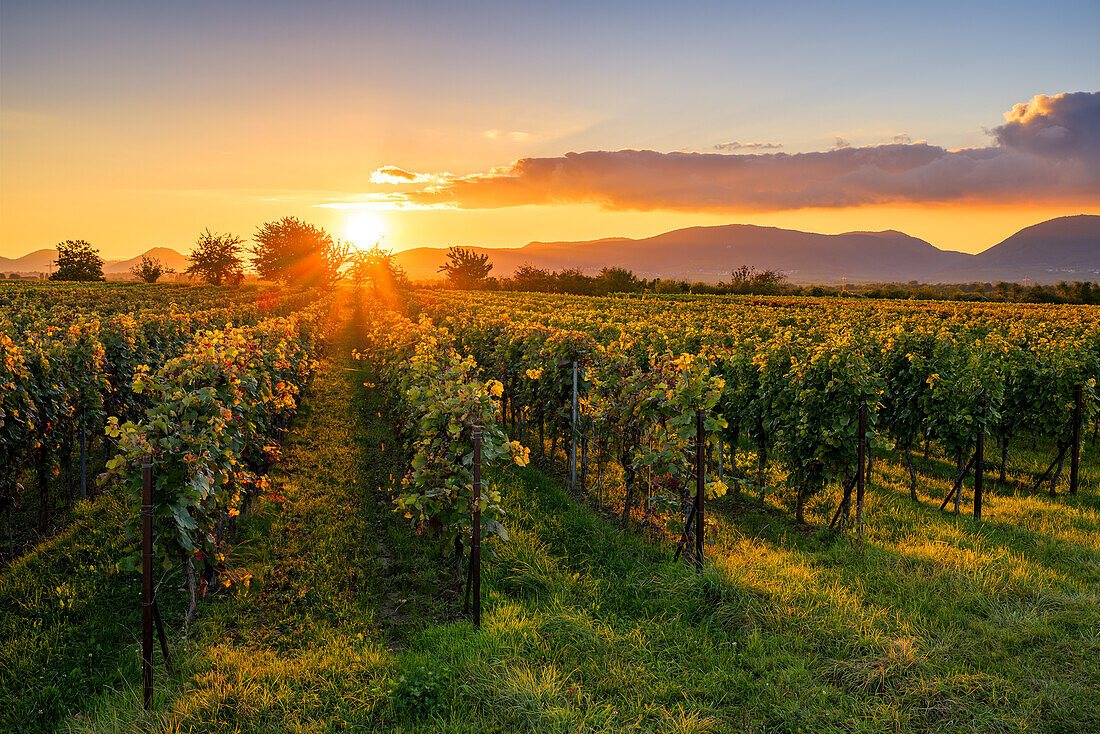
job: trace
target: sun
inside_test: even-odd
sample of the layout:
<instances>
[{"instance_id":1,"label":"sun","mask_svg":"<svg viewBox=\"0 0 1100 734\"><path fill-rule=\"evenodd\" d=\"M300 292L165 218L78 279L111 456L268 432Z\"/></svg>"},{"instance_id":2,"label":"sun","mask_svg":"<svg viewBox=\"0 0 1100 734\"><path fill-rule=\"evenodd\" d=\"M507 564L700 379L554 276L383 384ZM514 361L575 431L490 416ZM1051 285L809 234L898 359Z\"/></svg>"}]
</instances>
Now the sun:
<instances>
[{"instance_id":1,"label":"sun","mask_svg":"<svg viewBox=\"0 0 1100 734\"><path fill-rule=\"evenodd\" d=\"M366 250L378 244L386 234L386 228L384 220L374 212L357 212L350 215L345 222L344 231L347 239L357 250Z\"/></svg>"}]
</instances>

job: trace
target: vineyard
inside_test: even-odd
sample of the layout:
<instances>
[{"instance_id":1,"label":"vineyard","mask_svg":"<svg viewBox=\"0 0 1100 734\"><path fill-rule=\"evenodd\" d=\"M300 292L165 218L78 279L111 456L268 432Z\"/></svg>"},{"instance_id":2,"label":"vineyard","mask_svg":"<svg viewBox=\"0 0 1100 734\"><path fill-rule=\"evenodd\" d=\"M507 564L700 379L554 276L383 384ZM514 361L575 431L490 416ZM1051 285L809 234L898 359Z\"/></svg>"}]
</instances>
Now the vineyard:
<instances>
[{"instance_id":1,"label":"vineyard","mask_svg":"<svg viewBox=\"0 0 1100 734\"><path fill-rule=\"evenodd\" d=\"M1 461L9 563L0 579L0 726L34 730L373 731L1085 731L1100 728L1100 401L1100 311L1092 307L900 302L841 299L664 296L586 297L418 290L397 306L358 289L335 293L159 286L28 286L0 289ZM157 698L149 714L141 694L138 575L153 561L174 670L157 667ZM154 557L141 561L137 541L143 518L152 524ZM43 681L29 694L17 681Z\"/></svg>"},{"instance_id":2,"label":"vineyard","mask_svg":"<svg viewBox=\"0 0 1100 734\"><path fill-rule=\"evenodd\" d=\"M1078 467L1081 430L1098 434L1096 381L1100 373L1100 319L1094 310L1078 308L870 305L802 299L763 302L709 298L575 299L552 297L455 294L424 298L423 311L454 335L457 348L477 360L485 375L502 381L521 435L537 426L539 447L549 434L552 454L559 436L595 446L599 461L612 457L627 477L623 522L631 512L637 471L646 468L647 498L681 486L691 471L670 458L683 453L684 425L698 409L708 412L708 431L718 439L707 451L722 478L728 469L737 487L763 495L782 489L765 482L771 460L778 463L798 521L803 522L805 504L830 484L854 476L860 441L872 450L896 447L906 458L912 499L919 499L912 450L923 443L925 459L933 444L956 463L960 484L980 435L986 432L998 442L997 481L1006 483L1012 441L1052 442L1055 454L1045 471L1027 481L1035 492L1047 483L1054 497L1067 457ZM737 448L742 441L757 455L749 472ZM862 403L868 416L866 435L859 437L857 415ZM1077 468L1072 469L1068 492L1078 492ZM574 368L585 376L576 391L571 384ZM578 415L570 404L574 391L582 406Z\"/></svg>"},{"instance_id":3,"label":"vineyard","mask_svg":"<svg viewBox=\"0 0 1100 734\"><path fill-rule=\"evenodd\" d=\"M174 571L182 570L189 599L184 626L194 617L198 597L211 585L248 581L248 573L234 571L227 563L236 519L249 501L266 489L265 472L279 456L279 442L317 365L320 325L328 306L317 294L251 290L18 285L0 293L6 305L0 327L0 500L7 522L8 555L20 554L15 539L61 531L58 540L64 551L79 547L76 574L45 580L59 598L56 608L42 609L42 580L32 566L59 560L29 555L14 561L3 582L4 613L0 619L7 661L3 671L4 688L50 661L72 618L82 618L101 596L95 565L127 575L140 565L151 580L153 562L164 572L158 586ZM47 687L55 699L79 693L88 672L75 668ZM103 531L93 518L98 514L114 515L123 535L82 546L84 531ZM147 507L156 536L155 553L144 557L137 539ZM156 477L152 503L142 499L142 464L150 464ZM162 628L158 606L150 591L147 603ZM25 718L30 712L6 705L8 715ZM116 515L121 506L143 509ZM92 639L109 631L95 628Z\"/></svg>"},{"instance_id":4,"label":"vineyard","mask_svg":"<svg viewBox=\"0 0 1100 734\"><path fill-rule=\"evenodd\" d=\"M31 283L0 285L0 410L0 509L6 514L7 555L16 551L16 528L45 532L58 513L72 506L74 496L88 497L90 482L103 470L110 452L103 429L109 417L122 422L138 419L148 407L164 397L154 392L142 392L142 381L134 382L138 372L156 374L169 362L202 348L201 334L244 327L237 338L248 339L252 328L275 316L302 308L313 296L307 293L287 296L274 292L164 286L151 289L138 286L108 287L58 286Z\"/></svg>"}]
</instances>

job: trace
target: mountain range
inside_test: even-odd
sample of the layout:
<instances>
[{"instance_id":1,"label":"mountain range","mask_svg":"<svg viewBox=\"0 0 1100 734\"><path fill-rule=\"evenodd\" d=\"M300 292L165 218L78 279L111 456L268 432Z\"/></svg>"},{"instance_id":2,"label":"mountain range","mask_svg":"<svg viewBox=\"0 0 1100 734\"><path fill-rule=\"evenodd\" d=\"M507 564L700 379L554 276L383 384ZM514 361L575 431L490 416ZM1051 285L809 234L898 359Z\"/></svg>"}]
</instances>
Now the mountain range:
<instances>
[{"instance_id":1,"label":"mountain range","mask_svg":"<svg viewBox=\"0 0 1100 734\"><path fill-rule=\"evenodd\" d=\"M977 254L942 250L925 241L893 230L826 235L779 228L740 224L685 228L642 239L614 238L575 242L533 242L518 248L468 248L490 256L495 276L509 276L523 264L554 270L576 267L592 275L604 267L624 267L645 278L657 277L712 282L729 278L730 272L741 265L782 271L795 283L882 282L972 282L1019 281L1026 277L1035 283L1082 280L1100 281L1100 215L1079 215L1052 219L1020 230L1005 240ZM395 258L414 280L439 278L438 268L446 260L446 248L421 247L395 253ZM57 250L45 248L16 259L0 258L0 273L31 273L51 270ZM145 252L178 272L187 267L187 258L171 248L157 247ZM124 276L142 257L106 262L103 269L108 276Z\"/></svg>"},{"instance_id":2,"label":"mountain range","mask_svg":"<svg viewBox=\"0 0 1100 734\"><path fill-rule=\"evenodd\" d=\"M135 257L123 260L105 260L103 268L105 275L129 275L131 267L138 265L143 256L159 259L165 267L181 272L190 265L186 257L175 250L167 247L154 247ZM28 274L46 272L52 272L55 268L54 262L57 258L57 250L53 248L44 248L15 259L0 257L0 273L13 273Z\"/></svg>"},{"instance_id":3,"label":"mountain range","mask_svg":"<svg viewBox=\"0 0 1100 734\"><path fill-rule=\"evenodd\" d=\"M826 235L779 228L739 224L684 228L643 239L613 238L576 242L534 242L519 248L469 248L489 255L494 266L493 275L508 276L523 264L554 270L576 267L591 275L608 266L625 267L640 277L657 277L709 282L728 279L732 270L742 265L782 271L794 283L880 282L960 282L1028 279L1032 282L1055 283L1061 280L1100 280L1100 215L1079 215L1052 219L1026 228L978 254L941 250L928 242L893 230ZM445 260L446 248L415 248L394 254L413 279L435 278Z\"/></svg>"}]
</instances>

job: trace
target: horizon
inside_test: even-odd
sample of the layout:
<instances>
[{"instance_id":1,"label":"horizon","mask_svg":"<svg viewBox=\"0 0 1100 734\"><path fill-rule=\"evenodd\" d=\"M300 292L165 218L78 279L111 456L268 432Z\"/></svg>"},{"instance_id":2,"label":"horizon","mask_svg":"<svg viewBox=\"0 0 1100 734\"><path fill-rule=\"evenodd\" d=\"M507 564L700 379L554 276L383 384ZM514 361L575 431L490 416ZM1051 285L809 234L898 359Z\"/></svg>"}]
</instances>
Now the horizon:
<instances>
[{"instance_id":1,"label":"horizon","mask_svg":"<svg viewBox=\"0 0 1100 734\"><path fill-rule=\"evenodd\" d=\"M768 225L755 225L739 222L730 222L725 224L695 225L632 237L614 235L586 240L532 240L520 245L489 247L473 243L456 243L452 245L428 245L418 246L395 252L406 252L419 249L445 250L449 247L459 247L489 250L515 251L533 245L572 244L582 243L587 244L608 240L617 240L638 241L652 238L684 229L697 228L714 228L734 226L751 226L829 236L839 236L847 234L883 234L894 233L909 237L914 236L906 232L892 229L876 230L851 230L843 232L815 232ZM190 248L180 249L166 245L152 245L141 251L125 255L111 257L103 256L104 264L110 264L132 260L159 249L169 249L186 258ZM51 250L56 251L56 246L49 246L26 252L16 256L0 255L0 258L6 258L13 261L40 252ZM1007 237L974 252L965 254L979 254L1003 242ZM1048 222L1053 220L1045 220L1025 226L1009 235L1010 237L1029 227ZM1100 216L1095 213L1065 214L1061 218L1084 216ZM935 243L924 240L928 244L944 252L963 252L943 248Z\"/></svg>"},{"instance_id":2,"label":"horizon","mask_svg":"<svg viewBox=\"0 0 1100 734\"><path fill-rule=\"evenodd\" d=\"M981 252L1027 226L1063 216L1100 213L1100 98L1095 76L1100 8L1093 3L967 5L936 3L914 18L902 8L853 2L837 10L799 1L760 9L720 4L626 12L627 5L460 8L429 2L367 7L339 1L308 9L286 1L255 7L199 2L182 8L118 1L97 6L12 0L0 7L0 257L16 258L68 239L88 239L107 260L127 259L158 245L186 254L202 228L250 237L262 223L292 215L362 248L380 242L396 252L422 247L517 248L533 242L639 239L686 227L749 224L825 234L896 230L948 251ZM1004 55L1007 38L1028 38L1028 54Z\"/></svg>"}]
</instances>

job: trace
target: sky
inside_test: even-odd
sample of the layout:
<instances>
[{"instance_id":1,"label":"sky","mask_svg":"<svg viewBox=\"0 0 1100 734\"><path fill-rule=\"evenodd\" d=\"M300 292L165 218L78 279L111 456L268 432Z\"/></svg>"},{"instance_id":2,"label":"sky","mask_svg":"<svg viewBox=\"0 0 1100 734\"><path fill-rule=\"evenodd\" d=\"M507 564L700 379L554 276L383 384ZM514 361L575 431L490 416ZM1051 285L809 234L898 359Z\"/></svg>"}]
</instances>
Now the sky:
<instances>
[{"instance_id":1,"label":"sky","mask_svg":"<svg viewBox=\"0 0 1100 734\"><path fill-rule=\"evenodd\" d=\"M514 247L533 241L642 237L689 225L748 223L824 232L897 229L946 249L979 252L1027 225L1058 216L1100 211L1100 2L765 3L524 2L69 2L6 0L0 5L0 256L14 257L70 239L87 239L109 258L131 257L157 245L187 252L203 228L249 237L266 221L296 215L358 245L402 249L459 244Z\"/></svg>"}]
</instances>

